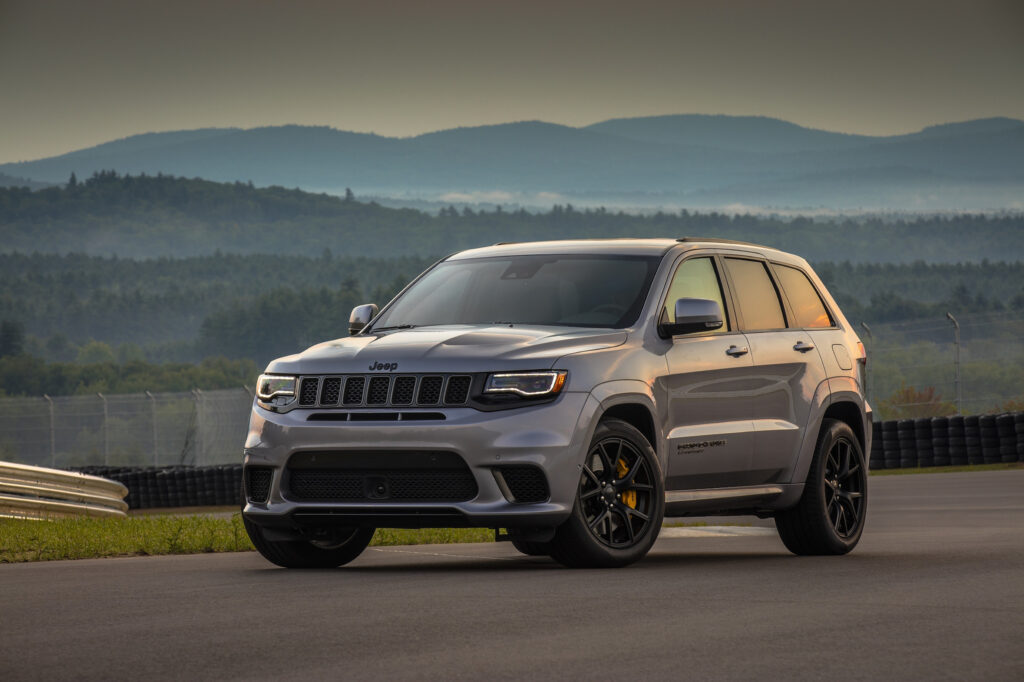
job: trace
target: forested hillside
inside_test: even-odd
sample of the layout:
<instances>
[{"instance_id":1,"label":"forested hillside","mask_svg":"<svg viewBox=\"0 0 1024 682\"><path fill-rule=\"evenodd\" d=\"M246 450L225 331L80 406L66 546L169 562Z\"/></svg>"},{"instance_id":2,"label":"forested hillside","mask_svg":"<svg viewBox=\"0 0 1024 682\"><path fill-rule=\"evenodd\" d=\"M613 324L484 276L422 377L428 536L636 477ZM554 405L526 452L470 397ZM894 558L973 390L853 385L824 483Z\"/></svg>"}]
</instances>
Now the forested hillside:
<instances>
[{"instance_id":1,"label":"forested hillside","mask_svg":"<svg viewBox=\"0 0 1024 682\"><path fill-rule=\"evenodd\" d=\"M384 303L435 259L433 255L422 258L368 259L338 257L325 252L318 257L219 254L185 259L132 260L78 255L0 254L0 319L22 326L32 352L55 361L75 361L93 340L109 345L114 359L195 361L212 356L251 359L259 363L345 333L350 308L364 302ZM817 262L816 268L853 322L875 323L944 316L945 312L1024 311L1024 262L984 264L930 264L888 265Z\"/></svg>"},{"instance_id":2,"label":"forested hillside","mask_svg":"<svg viewBox=\"0 0 1024 682\"><path fill-rule=\"evenodd\" d=\"M275 187L267 188L158 176L120 176L110 172L39 191L0 187L0 251L117 255L122 258L188 257L214 253L319 255L326 249L336 255L384 258L446 253L496 242L563 238L701 236L730 238L757 242L795 252L815 261L881 262L1015 260L1024 255L1024 219L1023 215L840 219L779 218L684 211L638 215L596 209L583 211L561 204L544 213L502 210L486 211L443 209L436 215L410 209L395 209L356 200Z\"/></svg>"}]
</instances>

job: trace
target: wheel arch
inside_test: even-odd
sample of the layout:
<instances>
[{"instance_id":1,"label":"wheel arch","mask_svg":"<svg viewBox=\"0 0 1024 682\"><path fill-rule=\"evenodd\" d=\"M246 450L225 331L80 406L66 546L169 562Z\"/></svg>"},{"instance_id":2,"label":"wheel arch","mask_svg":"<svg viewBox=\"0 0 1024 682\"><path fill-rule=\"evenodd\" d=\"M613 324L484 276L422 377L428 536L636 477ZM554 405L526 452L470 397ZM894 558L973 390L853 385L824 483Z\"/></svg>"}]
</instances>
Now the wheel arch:
<instances>
[{"instance_id":1,"label":"wheel arch","mask_svg":"<svg viewBox=\"0 0 1024 682\"><path fill-rule=\"evenodd\" d=\"M662 438L658 428L654 397L650 386L644 382L633 380L607 382L595 388L592 395L601 403L591 423L588 444L601 420L608 418L615 418L626 422L638 429L648 441L655 452L663 469L665 465L665 449L662 445Z\"/></svg>"},{"instance_id":2,"label":"wheel arch","mask_svg":"<svg viewBox=\"0 0 1024 682\"><path fill-rule=\"evenodd\" d=\"M824 419L836 419L849 425L857 438L866 461L870 450L871 431L869 425L868 407L855 383L845 377L828 379L822 382L815 394L815 402L818 406L813 412L808 424L808 429L802 445L800 454L790 482L797 484L803 484L808 474L822 427Z\"/></svg>"}]
</instances>

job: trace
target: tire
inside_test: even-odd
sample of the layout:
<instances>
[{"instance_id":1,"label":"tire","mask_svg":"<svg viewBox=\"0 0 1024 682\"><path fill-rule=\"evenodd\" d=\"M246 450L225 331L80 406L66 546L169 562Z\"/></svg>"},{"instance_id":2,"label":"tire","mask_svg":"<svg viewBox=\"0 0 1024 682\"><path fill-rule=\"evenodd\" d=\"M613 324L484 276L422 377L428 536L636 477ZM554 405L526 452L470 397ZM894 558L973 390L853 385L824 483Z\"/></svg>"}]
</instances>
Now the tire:
<instances>
[{"instance_id":1,"label":"tire","mask_svg":"<svg viewBox=\"0 0 1024 682\"><path fill-rule=\"evenodd\" d=\"M540 542L512 539L511 542L514 548L521 553L528 556L550 556L550 543L546 542Z\"/></svg>"},{"instance_id":2,"label":"tire","mask_svg":"<svg viewBox=\"0 0 1024 682\"><path fill-rule=\"evenodd\" d=\"M775 517L778 532L787 549L797 555L839 555L848 553L856 546L862 534L867 508L867 475L863 453L856 437L848 425L836 420L826 419L822 423L812 463L801 499L795 507L777 513Z\"/></svg>"},{"instance_id":3,"label":"tire","mask_svg":"<svg viewBox=\"0 0 1024 682\"><path fill-rule=\"evenodd\" d=\"M340 530L339 542L332 545L324 545L305 540L287 541L278 541L266 539L260 527L252 523L243 515L244 526L253 544L262 556L272 563L285 568L333 568L349 563L361 554L370 542L375 532L374 528L362 528Z\"/></svg>"},{"instance_id":4,"label":"tire","mask_svg":"<svg viewBox=\"0 0 1024 682\"><path fill-rule=\"evenodd\" d=\"M654 450L639 430L624 421L607 418L598 425L583 464L572 513L567 521L557 528L555 536L549 544L550 556L565 566L573 568L605 568L626 566L645 556L657 538L664 515L664 481L661 468Z\"/></svg>"}]
</instances>

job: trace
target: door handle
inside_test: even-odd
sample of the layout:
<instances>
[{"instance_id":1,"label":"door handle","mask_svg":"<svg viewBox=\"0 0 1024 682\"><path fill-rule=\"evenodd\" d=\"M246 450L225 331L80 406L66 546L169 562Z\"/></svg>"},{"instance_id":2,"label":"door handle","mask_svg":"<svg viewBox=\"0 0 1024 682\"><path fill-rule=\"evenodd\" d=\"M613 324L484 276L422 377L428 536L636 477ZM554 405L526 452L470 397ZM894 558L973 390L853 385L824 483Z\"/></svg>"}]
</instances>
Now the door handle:
<instances>
[{"instance_id":1,"label":"door handle","mask_svg":"<svg viewBox=\"0 0 1024 682\"><path fill-rule=\"evenodd\" d=\"M748 347L738 347L732 344L725 352L729 355L733 357L738 357L747 354L749 351Z\"/></svg>"},{"instance_id":2,"label":"door handle","mask_svg":"<svg viewBox=\"0 0 1024 682\"><path fill-rule=\"evenodd\" d=\"M804 341L799 341L793 346L794 350L804 353L814 349L814 344L805 343Z\"/></svg>"}]
</instances>

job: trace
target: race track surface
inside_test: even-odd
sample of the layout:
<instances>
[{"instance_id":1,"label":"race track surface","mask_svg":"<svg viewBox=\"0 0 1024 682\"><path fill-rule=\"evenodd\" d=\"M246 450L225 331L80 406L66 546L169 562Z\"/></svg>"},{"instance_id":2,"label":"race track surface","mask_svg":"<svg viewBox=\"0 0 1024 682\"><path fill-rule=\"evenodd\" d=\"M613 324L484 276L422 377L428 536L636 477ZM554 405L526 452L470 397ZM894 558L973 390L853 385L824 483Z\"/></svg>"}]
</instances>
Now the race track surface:
<instances>
[{"instance_id":1,"label":"race track surface","mask_svg":"<svg viewBox=\"0 0 1024 682\"><path fill-rule=\"evenodd\" d=\"M349 567L321 572L277 570L254 553L71 561L0 566L0 680L47 679L349 679L353 680L468 679L650 680L655 679L1024 680L1024 471L872 477L868 525L860 546L847 557L799 558L789 555L770 528L665 533L647 559L625 570L569 571L546 559L522 557L508 543L370 549Z\"/></svg>"}]
</instances>

